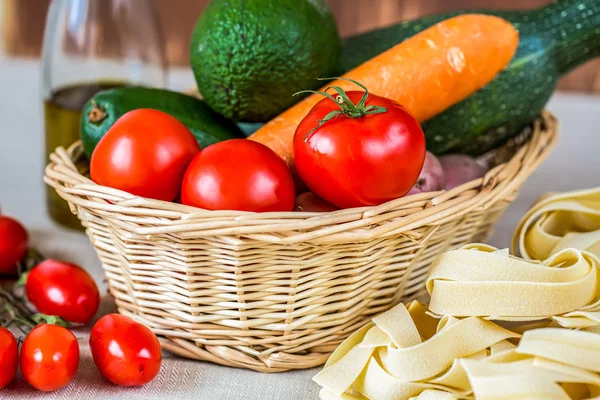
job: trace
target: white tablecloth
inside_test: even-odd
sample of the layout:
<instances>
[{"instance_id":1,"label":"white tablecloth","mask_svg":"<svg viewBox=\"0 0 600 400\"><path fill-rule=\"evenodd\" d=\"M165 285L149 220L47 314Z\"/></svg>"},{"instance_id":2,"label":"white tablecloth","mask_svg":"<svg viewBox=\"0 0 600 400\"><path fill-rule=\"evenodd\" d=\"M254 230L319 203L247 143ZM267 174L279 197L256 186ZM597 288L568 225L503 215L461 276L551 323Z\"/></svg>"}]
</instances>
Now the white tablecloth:
<instances>
[{"instance_id":1,"label":"white tablecloth","mask_svg":"<svg viewBox=\"0 0 600 400\"><path fill-rule=\"evenodd\" d=\"M3 213L17 218L25 224L31 234L31 243L49 257L64 259L82 265L91 272L104 291L103 271L85 234L65 230L53 224L45 214L43 176L43 130L41 92L39 86L38 64L30 61L0 59L0 206ZM316 399L319 387L310 380L318 369L274 374L263 374L177 358L166 353L161 372L153 382L141 388L119 388L104 381L93 366L87 347L86 332L83 330L76 335L81 338L82 361L78 375L68 387L49 395L32 390L19 378L0 393L2 399L44 398L59 399L87 399L91 398L114 399L242 399L257 400L280 399ZM561 138L554 152L526 183L519 196L496 226L496 233L490 243L498 247L508 247L512 231L521 215L538 196L547 191L561 191L600 185L599 129L600 123L600 98L576 95L556 94L549 106L561 122ZM187 88L194 84L188 71L174 71L170 77L170 86L179 89Z\"/></svg>"}]
</instances>

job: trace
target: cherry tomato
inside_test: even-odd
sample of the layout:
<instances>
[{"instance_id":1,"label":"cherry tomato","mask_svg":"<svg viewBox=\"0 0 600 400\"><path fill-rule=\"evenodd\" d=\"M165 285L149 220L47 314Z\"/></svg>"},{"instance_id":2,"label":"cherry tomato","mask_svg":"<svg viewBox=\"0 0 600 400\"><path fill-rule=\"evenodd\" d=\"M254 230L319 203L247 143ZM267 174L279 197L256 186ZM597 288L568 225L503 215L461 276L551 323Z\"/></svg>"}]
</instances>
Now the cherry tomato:
<instances>
[{"instance_id":1,"label":"cherry tomato","mask_svg":"<svg viewBox=\"0 0 600 400\"><path fill-rule=\"evenodd\" d=\"M125 316L117 314L109 314L99 319L91 331L89 342L94 362L103 376L114 384L122 386L141 386L153 380L160 370L162 355L159 341L152 331L145 326Z\"/></svg>"},{"instance_id":2,"label":"cherry tomato","mask_svg":"<svg viewBox=\"0 0 600 400\"><path fill-rule=\"evenodd\" d=\"M15 338L7 328L0 327L0 390L10 383L16 374L18 366L18 344Z\"/></svg>"},{"instance_id":3,"label":"cherry tomato","mask_svg":"<svg viewBox=\"0 0 600 400\"><path fill-rule=\"evenodd\" d=\"M182 187L182 203L188 205L211 210L234 210L259 212L276 211L290 211L294 208L295 192L293 179L284 161L271 150L262 144L244 139L232 139L214 144L201 151L194 159L185 174Z\"/></svg>"},{"instance_id":4,"label":"cherry tomato","mask_svg":"<svg viewBox=\"0 0 600 400\"><path fill-rule=\"evenodd\" d=\"M352 117L345 113L325 122L319 127L319 121L335 110L340 110L340 105L327 97L317 103L297 127L294 139L294 154L297 171L304 182L316 195L341 208L377 205L402 196L410 190L419 176L424 162L425 154L425 137L419 124L409 111L394 101L378 96L369 94L363 109L370 106L386 108L386 112L374 113ZM352 103L357 106L364 92L351 91L346 93Z\"/></svg>"},{"instance_id":5,"label":"cherry tomato","mask_svg":"<svg viewBox=\"0 0 600 400\"><path fill-rule=\"evenodd\" d=\"M90 167L91 178L96 183L129 192L138 196L167 201L173 201L178 194L183 176L189 163L200 150L200 146L186 126L174 117L161 111L149 109L139 109L128 112L118 119L99 142L92 155Z\"/></svg>"},{"instance_id":6,"label":"cherry tomato","mask_svg":"<svg viewBox=\"0 0 600 400\"><path fill-rule=\"evenodd\" d=\"M294 211L311 212L329 212L333 211L338 210L338 208L320 198L311 192L307 192L297 196L295 204Z\"/></svg>"},{"instance_id":7,"label":"cherry tomato","mask_svg":"<svg viewBox=\"0 0 600 400\"><path fill-rule=\"evenodd\" d=\"M68 329L56 325L42 324L34 328L26 337L21 348L20 365L23 378L32 386L41 391L54 391L68 385L76 374L79 364L79 346L75 337Z\"/></svg>"},{"instance_id":8,"label":"cherry tomato","mask_svg":"<svg viewBox=\"0 0 600 400\"><path fill-rule=\"evenodd\" d=\"M88 322L95 314L98 309L100 301L99 291L93 279L89 273L77 265L60 261L48 259L44 261L30 271L27 277L25 288L27 298L41 313L60 317L67 321L80 324Z\"/></svg>"},{"instance_id":9,"label":"cherry tomato","mask_svg":"<svg viewBox=\"0 0 600 400\"><path fill-rule=\"evenodd\" d=\"M28 235L26 230L19 222L12 218L6 216L0 215L0 275L14 275L17 271L17 263L25 257L28 247Z\"/></svg>"}]
</instances>

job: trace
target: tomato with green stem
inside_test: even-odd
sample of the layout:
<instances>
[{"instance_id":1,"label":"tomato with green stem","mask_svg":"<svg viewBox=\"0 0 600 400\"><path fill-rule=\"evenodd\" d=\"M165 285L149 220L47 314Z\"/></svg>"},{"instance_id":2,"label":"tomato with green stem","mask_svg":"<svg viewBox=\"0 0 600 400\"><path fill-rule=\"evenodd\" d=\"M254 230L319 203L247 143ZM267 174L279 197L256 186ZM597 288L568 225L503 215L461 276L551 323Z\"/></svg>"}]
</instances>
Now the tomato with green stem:
<instances>
[{"instance_id":1,"label":"tomato with green stem","mask_svg":"<svg viewBox=\"0 0 600 400\"><path fill-rule=\"evenodd\" d=\"M77 265L55 260L49 259L42 262L31 270L26 277L25 292L28 299L40 312L47 315L60 317L66 321L79 324L84 324L91 320L99 308L100 296L98 288L94 280L89 273Z\"/></svg>"},{"instance_id":2,"label":"tomato with green stem","mask_svg":"<svg viewBox=\"0 0 600 400\"><path fill-rule=\"evenodd\" d=\"M55 391L69 384L76 374L79 364L79 346L74 334L66 328L50 324L41 324L32 329L23 342L20 357L20 365L23 378L32 386L41 391Z\"/></svg>"},{"instance_id":3,"label":"tomato with green stem","mask_svg":"<svg viewBox=\"0 0 600 400\"><path fill-rule=\"evenodd\" d=\"M16 374L18 367L18 344L13 334L7 329L3 327L0 327L0 390L6 386L12 381Z\"/></svg>"},{"instance_id":4,"label":"tomato with green stem","mask_svg":"<svg viewBox=\"0 0 600 400\"><path fill-rule=\"evenodd\" d=\"M157 337L150 329L126 316L117 314L108 314L97 321L90 334L89 343L94 362L101 374L112 383L122 386L141 386L153 380L160 370L162 358L161 348Z\"/></svg>"},{"instance_id":5,"label":"tomato with green stem","mask_svg":"<svg viewBox=\"0 0 600 400\"><path fill-rule=\"evenodd\" d=\"M0 275L14 275L17 271L17 263L25 258L28 248L28 233L21 223L14 219L0 214Z\"/></svg>"},{"instance_id":6,"label":"tomato with green stem","mask_svg":"<svg viewBox=\"0 0 600 400\"><path fill-rule=\"evenodd\" d=\"M340 87L332 87L337 93L336 97L326 92L318 92L326 97L316 104L298 126L294 138L294 155L297 172L309 188L319 197L340 208L345 208L377 205L403 196L412 188L419 176L425 159L425 138L422 128L409 110L392 100L371 94L360 83L352 81L365 90L344 92Z\"/></svg>"}]
</instances>

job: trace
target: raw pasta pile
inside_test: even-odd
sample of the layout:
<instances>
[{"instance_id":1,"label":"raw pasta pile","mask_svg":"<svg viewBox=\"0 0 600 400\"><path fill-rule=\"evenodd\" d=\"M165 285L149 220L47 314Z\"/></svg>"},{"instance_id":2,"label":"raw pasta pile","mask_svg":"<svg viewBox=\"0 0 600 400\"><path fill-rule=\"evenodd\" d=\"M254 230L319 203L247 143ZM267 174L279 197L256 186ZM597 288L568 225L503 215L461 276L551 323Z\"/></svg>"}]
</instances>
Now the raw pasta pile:
<instances>
[{"instance_id":1,"label":"raw pasta pile","mask_svg":"<svg viewBox=\"0 0 600 400\"><path fill-rule=\"evenodd\" d=\"M545 259L563 249L574 248L591 252L600 257L600 187L595 189L567 192L562 194L546 195L531 208L522 219L513 237L513 251L518 251L525 259Z\"/></svg>"},{"instance_id":2,"label":"raw pasta pile","mask_svg":"<svg viewBox=\"0 0 600 400\"><path fill-rule=\"evenodd\" d=\"M431 298L429 307L431 312L439 316L450 315L457 317L466 317L475 316L498 321L533 321L550 319L565 327L572 328L582 328L600 324L600 284L598 286L600 261L593 254L573 249L565 249L542 262L526 260L510 256L507 250L500 251L488 245L473 244L443 254L432 264L431 271L426 283Z\"/></svg>"},{"instance_id":3,"label":"raw pasta pile","mask_svg":"<svg viewBox=\"0 0 600 400\"><path fill-rule=\"evenodd\" d=\"M357 331L339 346L313 380L321 386L320 399L370 399L374 400L417 399L503 399L516 398L575 399L600 398L600 262L600 189L544 196L524 217L515 233L513 247L525 258L519 258L487 245L473 244L441 255L433 264L426 285L431 298L429 308L417 302L401 304L374 318L371 323Z\"/></svg>"}]
</instances>

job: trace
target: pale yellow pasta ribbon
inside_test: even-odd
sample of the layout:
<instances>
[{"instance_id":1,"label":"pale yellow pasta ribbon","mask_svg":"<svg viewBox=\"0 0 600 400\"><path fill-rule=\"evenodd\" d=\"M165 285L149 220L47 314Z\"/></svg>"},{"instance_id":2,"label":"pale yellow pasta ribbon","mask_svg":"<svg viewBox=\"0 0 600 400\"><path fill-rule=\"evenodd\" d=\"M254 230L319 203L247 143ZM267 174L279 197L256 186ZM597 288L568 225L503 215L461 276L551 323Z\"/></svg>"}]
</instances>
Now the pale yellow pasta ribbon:
<instances>
[{"instance_id":1,"label":"pale yellow pasta ribbon","mask_svg":"<svg viewBox=\"0 0 600 400\"><path fill-rule=\"evenodd\" d=\"M492 322L475 317L460 319L447 316L439 319L422 314L424 307L418 303L411 303L408 308L401 304L378 317L370 324L355 333L340 346L328 361L325 368L312 379L323 387L320 393L321 399L336 400L357 400L361 399L384 400L417 399L421 400L456 399L498 399L521 398L546 399L571 399L588 398L600 395L600 335L596 333L555 328L528 330L515 348L508 340L516 341L520 336ZM439 324L431 337L423 336L423 330L435 320Z\"/></svg>"},{"instance_id":2,"label":"pale yellow pasta ribbon","mask_svg":"<svg viewBox=\"0 0 600 400\"><path fill-rule=\"evenodd\" d=\"M374 318L372 322L356 332L337 348L322 371L313 378L322 388L320 395L322 399L358 399L387 400L417 398L422 400L475 398L482 399L515 398L565 399L588 398L600 395L600 329L598 325L600 310L598 259L592 254L574 249L563 250L542 262L521 259L487 245L474 244L443 254L434 263L426 285L432 299L429 309L417 302L405 306L401 304ZM511 341L519 340L519 335L489 320L526 321L552 319L554 325L585 329L589 332L555 328L538 328L549 324L540 322L518 327L525 332L517 347Z\"/></svg>"},{"instance_id":3,"label":"pale yellow pasta ribbon","mask_svg":"<svg viewBox=\"0 0 600 400\"><path fill-rule=\"evenodd\" d=\"M461 366L456 365L457 359L486 357L491 347L521 336L489 321L474 317L460 320L452 317L437 319L427 315L425 307L414 301L408 308L401 304L373 319L373 323L367 325L346 339L331 356L324 369L312 379L322 387L321 399L350 399L355 398L386 399L407 399L429 389L448 391L460 394L464 397L471 390ZM427 362L434 354L435 362ZM431 327L436 322L436 330L432 332ZM509 343L503 348L511 348Z\"/></svg>"},{"instance_id":4,"label":"pale yellow pasta ribbon","mask_svg":"<svg viewBox=\"0 0 600 400\"><path fill-rule=\"evenodd\" d=\"M500 251L488 245L474 244L442 254L433 262L426 286L431 298L429 307L432 313L439 315L451 315L457 317L478 316L493 320L524 321L551 319L561 326L571 328L583 328L600 324L600 286L599 261L593 254L573 249L565 249L542 262L527 260L511 256L505 251Z\"/></svg>"},{"instance_id":5,"label":"pale yellow pasta ribbon","mask_svg":"<svg viewBox=\"0 0 600 400\"><path fill-rule=\"evenodd\" d=\"M523 258L541 260L549 258L550 256L567 248L574 248L590 252L600 257L600 188L545 195L529 209L520 222L513 236L512 247L513 253L520 254Z\"/></svg>"},{"instance_id":6,"label":"pale yellow pasta ribbon","mask_svg":"<svg viewBox=\"0 0 600 400\"><path fill-rule=\"evenodd\" d=\"M581 399L600 398L600 232L600 188L543 197L525 216L513 236L513 250L518 248L522 259L487 245L475 244L442 254L433 264L426 285L431 298L429 309L415 301L406 307L401 304L381 315L347 339L332 355L323 370L312 379L322 386L320 398L330 400L387 400L406 399L429 400L480 399ZM492 320L531 322L525 325L513 326L511 331L496 324ZM517 332L524 332L521 339Z\"/></svg>"}]
</instances>

